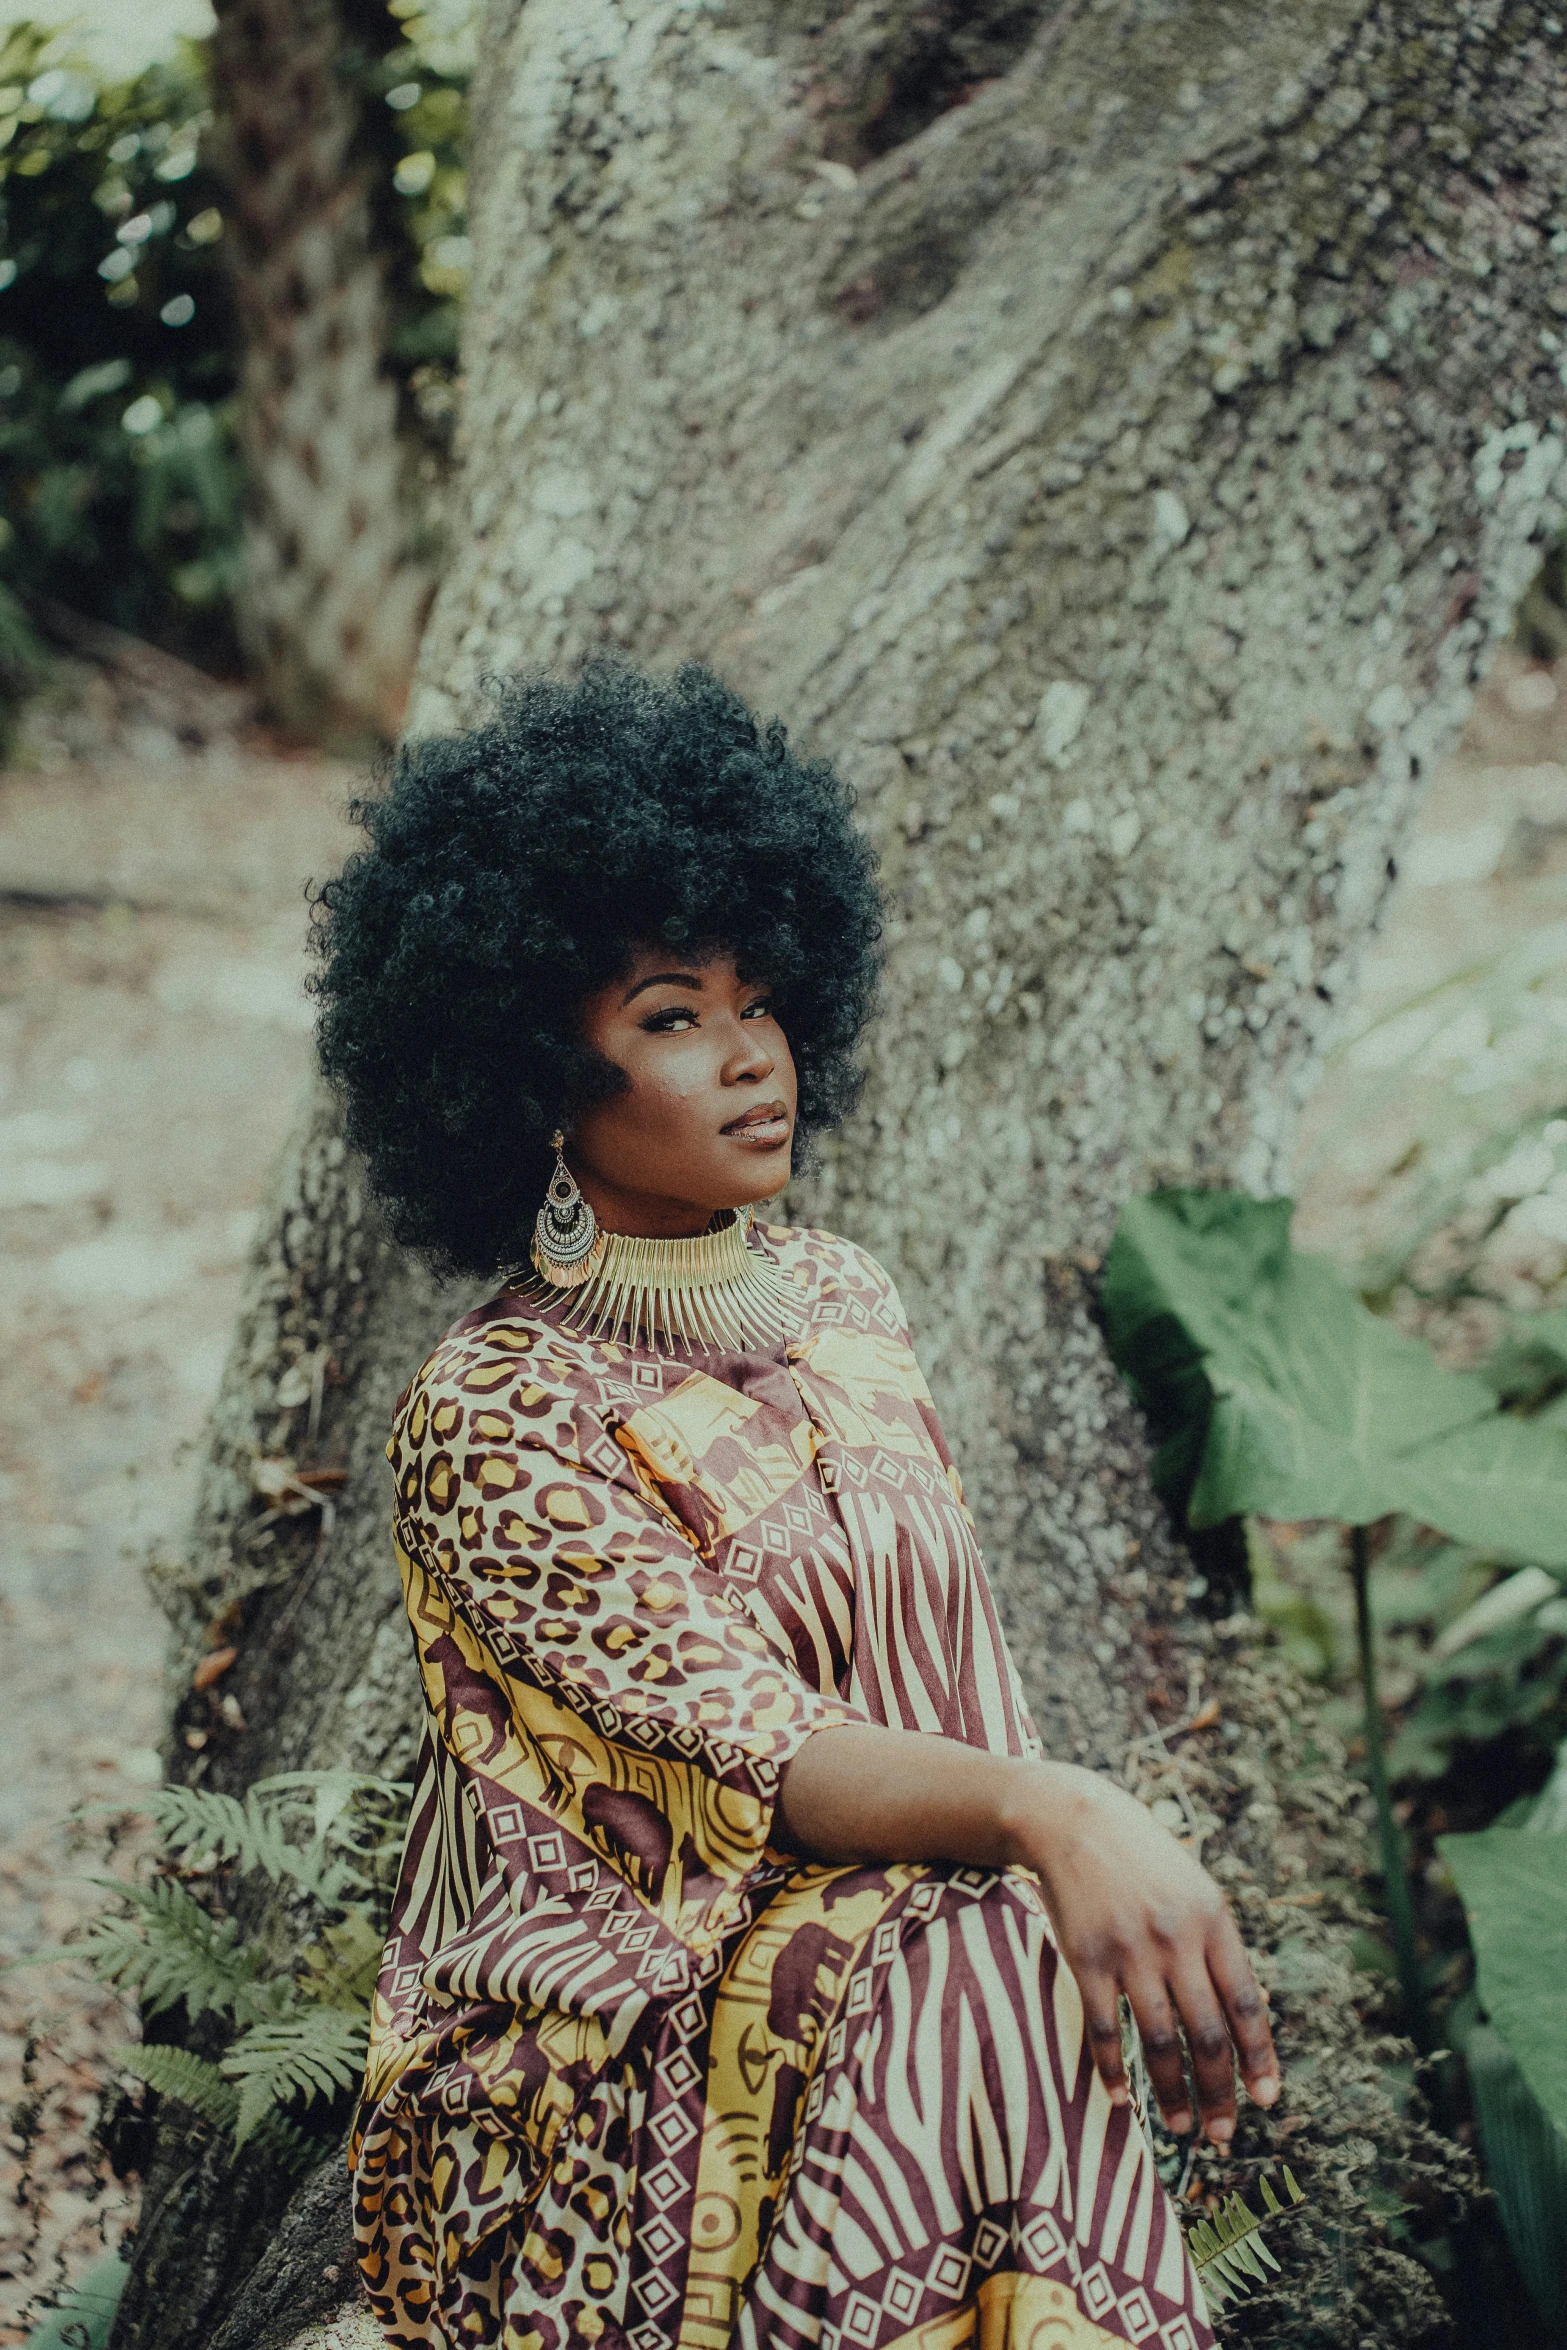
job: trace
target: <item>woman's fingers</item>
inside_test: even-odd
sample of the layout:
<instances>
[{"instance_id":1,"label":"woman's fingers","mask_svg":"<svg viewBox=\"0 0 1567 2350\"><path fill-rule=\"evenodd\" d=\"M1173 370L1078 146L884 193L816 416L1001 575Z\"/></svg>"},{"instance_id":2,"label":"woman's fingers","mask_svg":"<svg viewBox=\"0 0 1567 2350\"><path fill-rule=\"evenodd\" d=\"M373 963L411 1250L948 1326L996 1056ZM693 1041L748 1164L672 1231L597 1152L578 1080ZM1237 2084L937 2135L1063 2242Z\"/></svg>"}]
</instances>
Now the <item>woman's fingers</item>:
<instances>
[{"instance_id":1,"label":"woman's fingers","mask_svg":"<svg viewBox=\"0 0 1567 2350\"><path fill-rule=\"evenodd\" d=\"M1144 1974L1127 1980L1127 1996L1137 2025L1149 2078L1168 2128L1182 2135L1193 2127L1179 2024L1162 1977Z\"/></svg>"},{"instance_id":2,"label":"woman's fingers","mask_svg":"<svg viewBox=\"0 0 1567 2350\"><path fill-rule=\"evenodd\" d=\"M1171 1986L1190 2047L1202 2127L1216 2145L1226 2147L1234 2133L1236 2117L1235 2078L1231 2036L1207 1970L1200 1962L1175 1978Z\"/></svg>"},{"instance_id":3,"label":"woman's fingers","mask_svg":"<svg viewBox=\"0 0 1567 2350\"><path fill-rule=\"evenodd\" d=\"M1224 1909L1209 1938L1207 1957L1208 1971L1227 2018L1249 2095L1259 2104L1270 2105L1278 2098L1280 2084L1279 2066L1273 2044L1266 2001L1228 1908Z\"/></svg>"},{"instance_id":4,"label":"woman's fingers","mask_svg":"<svg viewBox=\"0 0 1567 2350\"><path fill-rule=\"evenodd\" d=\"M1113 1976L1100 1970L1074 1969L1084 2010L1085 2029L1095 2065L1115 2105L1126 2104L1129 2095L1125 2075L1119 2007L1120 1986Z\"/></svg>"}]
</instances>

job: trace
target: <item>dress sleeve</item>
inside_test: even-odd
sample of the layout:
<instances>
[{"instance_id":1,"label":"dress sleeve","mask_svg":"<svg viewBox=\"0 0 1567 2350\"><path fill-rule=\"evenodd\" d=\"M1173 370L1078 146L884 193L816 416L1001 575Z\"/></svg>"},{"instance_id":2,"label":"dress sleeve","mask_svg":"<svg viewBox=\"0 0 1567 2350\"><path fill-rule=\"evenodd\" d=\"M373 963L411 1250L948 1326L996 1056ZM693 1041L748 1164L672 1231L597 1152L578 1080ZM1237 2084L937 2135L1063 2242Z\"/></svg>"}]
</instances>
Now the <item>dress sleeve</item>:
<instances>
[{"instance_id":1,"label":"dress sleeve","mask_svg":"<svg viewBox=\"0 0 1567 2350\"><path fill-rule=\"evenodd\" d=\"M790 1863L767 1854L781 1770L815 1729L870 1717L802 1680L792 1655L774 1647L605 1431L553 1394L524 1386L502 1401L473 1393L460 1374L411 1388L392 1443L399 1553L431 1716L514 1888L513 1901L551 1898L577 1908L608 1880L663 1923L696 1962L745 1922Z\"/></svg>"}]
</instances>

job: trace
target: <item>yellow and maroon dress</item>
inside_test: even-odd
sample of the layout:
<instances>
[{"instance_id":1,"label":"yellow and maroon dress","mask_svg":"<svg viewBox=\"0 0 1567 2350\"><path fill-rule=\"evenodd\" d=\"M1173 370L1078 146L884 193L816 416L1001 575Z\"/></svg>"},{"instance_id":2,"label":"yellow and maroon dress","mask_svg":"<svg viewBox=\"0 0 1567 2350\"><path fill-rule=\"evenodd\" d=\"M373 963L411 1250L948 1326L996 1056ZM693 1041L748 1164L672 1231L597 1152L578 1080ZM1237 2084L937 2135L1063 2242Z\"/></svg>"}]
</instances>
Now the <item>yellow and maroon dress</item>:
<instances>
[{"instance_id":1,"label":"yellow and maroon dress","mask_svg":"<svg viewBox=\"0 0 1567 2350\"><path fill-rule=\"evenodd\" d=\"M352 2148L361 2273L396 2350L915 2350L1081 2350L1110 2342L1198 2350L1213 2340L1179 2231L1134 2115L1112 2108L1090 2060L1078 1997L1029 1874L935 1865L805 1866L769 1841L780 1772L815 1729L881 1723L1016 1755L1038 1752L966 1511L892 1283L863 1251L819 1231L753 1227L787 1288L792 1337L750 1352L675 1349L573 1336L555 1308L507 1294L456 1324L401 1399L392 1445L397 1550L429 1720Z\"/></svg>"}]
</instances>

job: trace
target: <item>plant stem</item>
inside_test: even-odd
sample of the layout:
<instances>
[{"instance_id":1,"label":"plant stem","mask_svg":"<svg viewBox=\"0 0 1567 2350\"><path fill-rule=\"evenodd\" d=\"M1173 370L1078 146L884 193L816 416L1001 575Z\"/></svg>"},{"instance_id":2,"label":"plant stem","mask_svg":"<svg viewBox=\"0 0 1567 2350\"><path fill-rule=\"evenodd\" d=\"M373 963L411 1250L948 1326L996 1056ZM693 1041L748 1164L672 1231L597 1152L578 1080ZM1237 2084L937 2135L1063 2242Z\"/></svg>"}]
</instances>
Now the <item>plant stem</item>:
<instances>
[{"instance_id":1,"label":"plant stem","mask_svg":"<svg viewBox=\"0 0 1567 2350\"><path fill-rule=\"evenodd\" d=\"M1434 2042L1418 1955L1416 1923L1400 1830L1393 1814L1386 1762L1374 1648L1369 1586L1370 1527L1358 1524L1350 1529L1352 1570L1368 1761L1376 1812L1387 1912L1392 1936L1396 1968L1411 2037L1422 2054L1429 2052Z\"/></svg>"}]
</instances>

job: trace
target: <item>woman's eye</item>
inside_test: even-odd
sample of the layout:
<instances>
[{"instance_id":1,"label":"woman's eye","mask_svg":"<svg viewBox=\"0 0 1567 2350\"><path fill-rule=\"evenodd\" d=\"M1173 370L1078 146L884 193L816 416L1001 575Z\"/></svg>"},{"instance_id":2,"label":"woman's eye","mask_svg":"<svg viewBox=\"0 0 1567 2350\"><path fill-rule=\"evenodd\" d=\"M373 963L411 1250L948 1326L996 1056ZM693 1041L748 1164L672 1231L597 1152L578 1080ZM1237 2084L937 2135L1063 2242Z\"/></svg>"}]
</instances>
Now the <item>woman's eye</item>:
<instances>
[{"instance_id":1,"label":"woman's eye","mask_svg":"<svg viewBox=\"0 0 1567 2350\"><path fill-rule=\"evenodd\" d=\"M741 1016L746 1019L765 1017L770 1017L773 1011L770 998L759 998L747 1006Z\"/></svg>"},{"instance_id":2,"label":"woman's eye","mask_svg":"<svg viewBox=\"0 0 1567 2350\"><path fill-rule=\"evenodd\" d=\"M696 1015L688 1007L676 1005L652 1014L641 1024L646 1032L658 1034L673 1034L696 1025Z\"/></svg>"}]
</instances>

